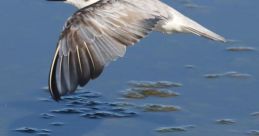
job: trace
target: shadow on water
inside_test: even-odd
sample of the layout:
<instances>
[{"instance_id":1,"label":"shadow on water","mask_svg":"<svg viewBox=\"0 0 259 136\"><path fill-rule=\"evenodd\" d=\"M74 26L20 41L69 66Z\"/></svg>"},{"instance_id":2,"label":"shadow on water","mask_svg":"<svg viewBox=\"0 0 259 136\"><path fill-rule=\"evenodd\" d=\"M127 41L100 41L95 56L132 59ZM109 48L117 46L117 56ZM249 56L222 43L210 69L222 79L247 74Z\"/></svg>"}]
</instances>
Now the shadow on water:
<instances>
[{"instance_id":1,"label":"shadow on water","mask_svg":"<svg viewBox=\"0 0 259 136\"><path fill-rule=\"evenodd\" d=\"M234 136L255 136L259 134L259 113L258 102L259 74L258 31L256 27L259 21L258 10L259 1L229 0L213 0L209 1L199 0L163 0L167 3L204 25L231 40L226 44L221 44L209 41L196 36L184 35L167 36L158 33L154 33L133 47L128 49L125 57L109 65L98 79L89 83L85 89L79 90L76 94L64 97L63 101L55 102L49 98L49 94L37 88L47 85L48 72L58 36L67 17L76 10L68 5L43 1L27 0L29 1L13 0L11 1L0 1L1 30L0 35L1 47L0 60L1 64L0 71L0 86L1 90L0 103L0 135L23 136L31 135L104 136L110 135L115 136L169 136L173 135L196 136L217 136L221 135Z\"/></svg>"},{"instance_id":2,"label":"shadow on water","mask_svg":"<svg viewBox=\"0 0 259 136\"><path fill-rule=\"evenodd\" d=\"M129 98L122 94L120 95L126 99L119 98L122 101L107 102L106 103L101 93L80 90L74 94L68 96L64 96L60 102L54 102L50 97L44 98L40 98L33 103L20 104L24 106L35 108L35 102L39 105L37 114L41 111L43 112L35 116L34 114L15 121L12 126L17 128L13 129L11 135L24 135L28 134L47 135L67 135L71 132L63 132L59 130L67 129L65 128L74 124L73 122L77 122L75 126L77 126L77 131L72 131L70 135L76 135L87 134L89 130L93 131L104 121L113 122L113 120L127 120L131 118L137 118L144 121L146 119L141 116L152 117L146 113L148 112L152 113L173 112L179 111L182 109L178 106L158 104L141 104L133 103L134 98ZM142 93L146 96L159 97L165 98L173 96L168 89L165 93L165 91L158 91L159 89L175 87L180 87L181 84L167 81L152 82L144 81L135 81L130 83L133 88L138 86L138 93ZM157 115L158 119L149 120L148 122L162 123L164 121L164 117ZM170 122L173 122L173 118L169 118ZM119 129L114 131L120 132ZM53 109L49 110L51 106ZM29 126L25 125L28 124Z\"/></svg>"},{"instance_id":3,"label":"shadow on water","mask_svg":"<svg viewBox=\"0 0 259 136\"><path fill-rule=\"evenodd\" d=\"M16 120L11 127L13 127L12 131L9 135L24 135L28 134L45 135L77 135L88 134L88 131L92 131L105 121L111 122L111 123L115 120L128 120L131 118L137 118L143 121L151 123L164 123L163 116L154 114L152 115L146 113L166 113L179 111L181 110L180 106L157 104L139 104L133 103L134 98L130 98L124 95L120 95L126 99L121 98L120 97L121 101L116 101L112 102L105 100L101 93L87 91L79 90L75 93L67 96L62 97L62 100L58 102L54 102L50 97L43 98L39 98L37 101L20 104L19 107L29 107L34 108L36 102L38 106L38 115L30 115L21 119ZM166 81L151 82L147 81L135 81L129 83L133 90L137 88L133 88L138 86L137 92L142 94L146 96L159 97L165 98L179 96L177 95L172 95L172 92L168 91L157 91L160 89L175 87L179 87L183 84ZM71 125L73 125L73 122L76 122L75 131L69 132L61 132L67 128L72 130ZM156 118L149 120L153 116L156 116ZM120 132L119 128L118 130L113 130ZM47 91L45 87L44 92ZM144 97L140 99L145 99ZM163 130L157 131L159 132Z\"/></svg>"}]
</instances>

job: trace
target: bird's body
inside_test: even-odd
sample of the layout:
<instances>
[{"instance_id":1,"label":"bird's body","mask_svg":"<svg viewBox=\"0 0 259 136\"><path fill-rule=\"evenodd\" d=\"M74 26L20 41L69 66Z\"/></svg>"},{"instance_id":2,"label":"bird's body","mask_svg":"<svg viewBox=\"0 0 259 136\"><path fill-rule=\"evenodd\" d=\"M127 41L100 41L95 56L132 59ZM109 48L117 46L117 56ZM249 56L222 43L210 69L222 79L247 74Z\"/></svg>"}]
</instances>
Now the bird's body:
<instances>
[{"instance_id":1,"label":"bird's body","mask_svg":"<svg viewBox=\"0 0 259 136\"><path fill-rule=\"evenodd\" d=\"M191 33L208 38L213 40L225 42L224 38L200 25L196 22L181 14L181 13L159 0L48 0L51 1L64 1L77 7L79 10L69 18L60 37L50 72L49 87L52 97L57 100L63 95L74 92L78 85L83 86L91 79L97 78L102 72L104 67L110 62L117 59L119 57L123 57L126 51L126 47L134 44L154 30L157 31L168 34L177 33Z\"/></svg>"}]
</instances>

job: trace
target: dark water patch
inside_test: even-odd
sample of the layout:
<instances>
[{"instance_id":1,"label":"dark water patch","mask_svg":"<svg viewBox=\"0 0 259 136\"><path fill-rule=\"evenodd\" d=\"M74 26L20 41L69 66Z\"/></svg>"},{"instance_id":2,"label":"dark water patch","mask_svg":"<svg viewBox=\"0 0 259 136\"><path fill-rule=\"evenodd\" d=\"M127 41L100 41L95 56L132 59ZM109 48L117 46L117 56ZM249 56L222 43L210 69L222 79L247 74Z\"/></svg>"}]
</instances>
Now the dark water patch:
<instances>
[{"instance_id":1,"label":"dark water patch","mask_svg":"<svg viewBox=\"0 0 259 136\"><path fill-rule=\"evenodd\" d=\"M214 79L219 78L223 76L222 74L205 74L204 77L210 79Z\"/></svg>"},{"instance_id":2,"label":"dark water patch","mask_svg":"<svg viewBox=\"0 0 259 136\"><path fill-rule=\"evenodd\" d=\"M23 127L15 129L15 131L19 132L28 133L35 133L39 131L37 128L27 127Z\"/></svg>"},{"instance_id":3,"label":"dark water patch","mask_svg":"<svg viewBox=\"0 0 259 136\"><path fill-rule=\"evenodd\" d=\"M77 114L82 113L84 112L77 108L63 108L61 109L54 110L50 111L53 113L66 114Z\"/></svg>"},{"instance_id":4,"label":"dark water patch","mask_svg":"<svg viewBox=\"0 0 259 136\"><path fill-rule=\"evenodd\" d=\"M92 100L88 101L85 101L87 102L83 105L88 106L92 106L105 105L108 103L99 101Z\"/></svg>"},{"instance_id":5,"label":"dark water patch","mask_svg":"<svg viewBox=\"0 0 259 136\"><path fill-rule=\"evenodd\" d=\"M184 67L188 69L195 69L197 67L194 65L185 65Z\"/></svg>"},{"instance_id":6,"label":"dark water patch","mask_svg":"<svg viewBox=\"0 0 259 136\"><path fill-rule=\"evenodd\" d=\"M129 85L135 88L165 88L178 87L182 87L182 85L183 84L169 81L155 81L157 82L151 81L132 81L128 82Z\"/></svg>"},{"instance_id":7,"label":"dark water patch","mask_svg":"<svg viewBox=\"0 0 259 136\"><path fill-rule=\"evenodd\" d=\"M160 133L164 133L175 132L183 132L188 131L186 130L196 127L193 125L188 125L184 126L172 127L161 127L154 130L158 132Z\"/></svg>"},{"instance_id":8,"label":"dark water patch","mask_svg":"<svg viewBox=\"0 0 259 136\"><path fill-rule=\"evenodd\" d=\"M256 49L252 47L230 47L226 48L227 51L236 52L243 52L246 51L244 52L249 51L256 51Z\"/></svg>"},{"instance_id":9,"label":"dark water patch","mask_svg":"<svg viewBox=\"0 0 259 136\"><path fill-rule=\"evenodd\" d=\"M41 118L48 119L54 118L55 116L55 115L48 113L44 113L40 114Z\"/></svg>"},{"instance_id":10,"label":"dark water patch","mask_svg":"<svg viewBox=\"0 0 259 136\"><path fill-rule=\"evenodd\" d=\"M96 92L82 91L77 91L79 92L75 92L73 95L63 96L62 99L64 101L79 100L87 100L91 98L97 98L102 96L101 93Z\"/></svg>"},{"instance_id":11,"label":"dark water patch","mask_svg":"<svg viewBox=\"0 0 259 136\"><path fill-rule=\"evenodd\" d=\"M165 112L180 111L181 109L181 107L172 105L168 105L154 104L147 104L143 106L138 107L144 110L142 111L149 112Z\"/></svg>"},{"instance_id":12,"label":"dark water patch","mask_svg":"<svg viewBox=\"0 0 259 136\"><path fill-rule=\"evenodd\" d=\"M64 126L66 124L63 122L53 122L51 123L50 124L50 125L55 126Z\"/></svg>"},{"instance_id":13,"label":"dark water patch","mask_svg":"<svg viewBox=\"0 0 259 136\"><path fill-rule=\"evenodd\" d=\"M65 105L70 106L81 105L85 105L86 104L86 100L73 100L71 101L70 101Z\"/></svg>"},{"instance_id":14,"label":"dark water patch","mask_svg":"<svg viewBox=\"0 0 259 136\"><path fill-rule=\"evenodd\" d=\"M46 129L40 129L40 132L50 133L51 131L52 130Z\"/></svg>"},{"instance_id":15,"label":"dark water patch","mask_svg":"<svg viewBox=\"0 0 259 136\"><path fill-rule=\"evenodd\" d=\"M72 100L66 101L66 106L70 106L74 107L79 106L92 106L105 105L106 103L99 101L92 100L88 99L80 99L79 97L79 100Z\"/></svg>"},{"instance_id":16,"label":"dark water patch","mask_svg":"<svg viewBox=\"0 0 259 136\"><path fill-rule=\"evenodd\" d=\"M80 96L78 97L89 98L97 98L102 96L102 94L98 92L83 91L78 91L75 95Z\"/></svg>"},{"instance_id":17,"label":"dark water patch","mask_svg":"<svg viewBox=\"0 0 259 136\"><path fill-rule=\"evenodd\" d=\"M259 130L251 130L246 133L250 136L259 136Z\"/></svg>"},{"instance_id":18,"label":"dark water patch","mask_svg":"<svg viewBox=\"0 0 259 136\"><path fill-rule=\"evenodd\" d=\"M126 91L122 91L123 97L128 98L138 99L142 99L147 97L149 96L166 97L172 97L179 96L180 94L176 92L174 92L168 89L164 89L152 88L131 88L129 89L124 90Z\"/></svg>"},{"instance_id":19,"label":"dark water patch","mask_svg":"<svg viewBox=\"0 0 259 136\"><path fill-rule=\"evenodd\" d=\"M237 123L236 120L232 119L220 119L216 120L216 122L217 124L228 125L236 124Z\"/></svg>"},{"instance_id":20,"label":"dark water patch","mask_svg":"<svg viewBox=\"0 0 259 136\"><path fill-rule=\"evenodd\" d=\"M118 118L131 117L137 115L137 113L133 112L123 111L125 110L117 112L103 111L97 111L89 113L82 114L81 116L87 118L97 119L106 118Z\"/></svg>"},{"instance_id":21,"label":"dark water patch","mask_svg":"<svg viewBox=\"0 0 259 136\"><path fill-rule=\"evenodd\" d=\"M136 107L136 105L132 103L124 102L112 102L108 104L111 106L116 107L123 108Z\"/></svg>"},{"instance_id":22,"label":"dark water patch","mask_svg":"<svg viewBox=\"0 0 259 136\"><path fill-rule=\"evenodd\" d=\"M225 77L237 79L247 79L252 78L252 75L244 73L234 72L236 71L232 71L228 72L215 74L205 74L204 77L210 79L215 79L223 77Z\"/></svg>"},{"instance_id":23,"label":"dark water patch","mask_svg":"<svg viewBox=\"0 0 259 136\"><path fill-rule=\"evenodd\" d=\"M14 130L15 131L23 133L27 133L30 134L28 133L32 134L35 133L36 134L40 134L44 133L49 134L51 133L51 130L47 129L40 129L29 127L21 127Z\"/></svg>"},{"instance_id":24,"label":"dark water patch","mask_svg":"<svg viewBox=\"0 0 259 136\"><path fill-rule=\"evenodd\" d=\"M49 136L51 134L49 133L45 133L41 132L43 133L37 133L38 136Z\"/></svg>"}]
</instances>

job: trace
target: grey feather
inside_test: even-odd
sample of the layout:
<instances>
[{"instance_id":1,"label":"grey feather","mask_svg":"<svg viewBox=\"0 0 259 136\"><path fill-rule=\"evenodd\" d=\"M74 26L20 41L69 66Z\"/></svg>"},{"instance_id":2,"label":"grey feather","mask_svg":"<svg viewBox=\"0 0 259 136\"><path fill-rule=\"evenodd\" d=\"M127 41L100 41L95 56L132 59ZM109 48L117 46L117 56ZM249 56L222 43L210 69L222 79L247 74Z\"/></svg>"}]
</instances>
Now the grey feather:
<instances>
[{"instance_id":1,"label":"grey feather","mask_svg":"<svg viewBox=\"0 0 259 136\"><path fill-rule=\"evenodd\" d=\"M61 96L75 91L78 85L83 86L88 83L89 80L97 78L102 72L105 66L119 57L123 57L127 46L132 45L150 33L154 29L161 18L155 10L144 11L143 6L143 2L138 2L142 5L125 0L100 0L100 1L90 6L79 10L71 17L67 21L58 43L56 54L54 57L50 73L49 86L52 96L55 100L59 100Z\"/></svg>"}]
</instances>

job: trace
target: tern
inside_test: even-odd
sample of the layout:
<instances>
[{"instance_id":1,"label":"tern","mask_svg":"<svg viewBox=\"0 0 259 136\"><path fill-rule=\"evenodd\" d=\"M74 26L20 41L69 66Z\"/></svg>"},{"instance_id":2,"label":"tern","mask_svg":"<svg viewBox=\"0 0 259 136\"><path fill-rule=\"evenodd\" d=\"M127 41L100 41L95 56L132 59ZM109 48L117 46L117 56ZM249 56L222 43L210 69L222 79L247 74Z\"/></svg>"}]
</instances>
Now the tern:
<instances>
[{"instance_id":1,"label":"tern","mask_svg":"<svg viewBox=\"0 0 259 136\"><path fill-rule=\"evenodd\" d=\"M57 44L56 51L52 63L49 76L49 88L52 98L57 101L61 99L61 96L74 93L78 86L84 86L91 80L96 79L102 72L105 66L106 66L112 61L124 56L127 47L133 45L153 31L161 32L166 34L181 33L189 33L204 37L215 41L226 42L225 38L209 30L198 23L185 16L173 8L159 0L46 0L49 1L57 1L71 4L78 9L66 22Z\"/></svg>"}]
</instances>

